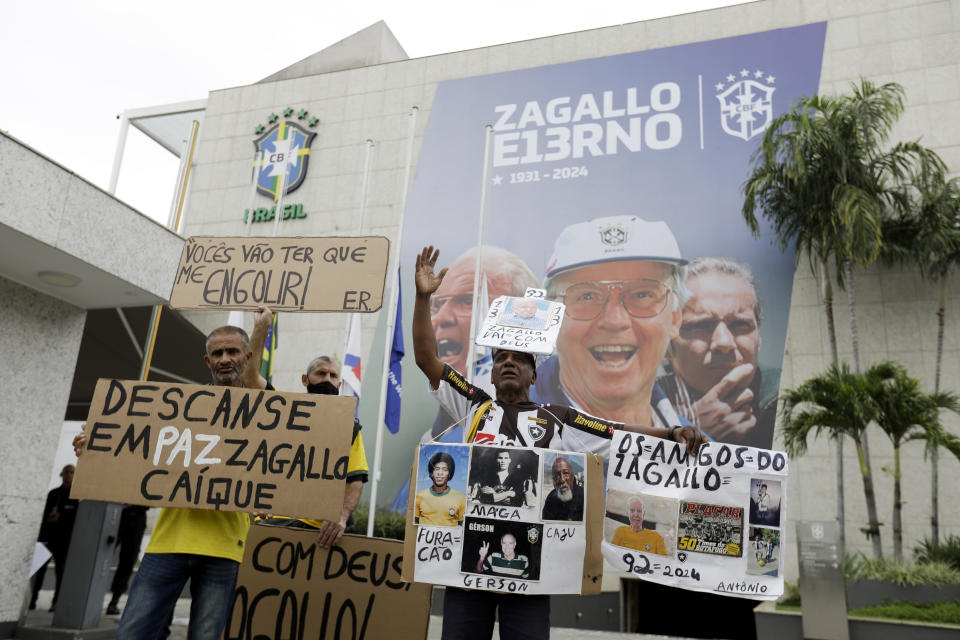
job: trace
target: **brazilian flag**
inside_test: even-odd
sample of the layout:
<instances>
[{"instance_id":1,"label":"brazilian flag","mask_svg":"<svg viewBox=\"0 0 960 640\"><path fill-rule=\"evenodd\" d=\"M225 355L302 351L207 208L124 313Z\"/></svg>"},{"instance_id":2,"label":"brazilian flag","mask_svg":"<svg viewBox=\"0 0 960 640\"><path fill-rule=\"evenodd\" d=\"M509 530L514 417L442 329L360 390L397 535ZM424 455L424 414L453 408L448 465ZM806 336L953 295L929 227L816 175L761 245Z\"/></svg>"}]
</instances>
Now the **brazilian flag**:
<instances>
[{"instance_id":1,"label":"brazilian flag","mask_svg":"<svg viewBox=\"0 0 960 640\"><path fill-rule=\"evenodd\" d=\"M274 370L274 357L278 344L278 323L279 313L273 315L274 316L265 341L261 359L260 375L270 384L272 384L272 378Z\"/></svg>"}]
</instances>

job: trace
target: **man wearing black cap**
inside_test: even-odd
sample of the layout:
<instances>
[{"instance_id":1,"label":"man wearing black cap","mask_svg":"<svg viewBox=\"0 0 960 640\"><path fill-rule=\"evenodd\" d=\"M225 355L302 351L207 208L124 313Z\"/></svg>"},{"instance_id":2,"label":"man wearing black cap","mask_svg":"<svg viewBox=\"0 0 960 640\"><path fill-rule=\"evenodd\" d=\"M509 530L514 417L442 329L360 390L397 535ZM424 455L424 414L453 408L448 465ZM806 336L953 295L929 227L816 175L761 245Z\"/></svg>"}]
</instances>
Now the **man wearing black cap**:
<instances>
[{"instance_id":1,"label":"man wearing black cap","mask_svg":"<svg viewBox=\"0 0 960 640\"><path fill-rule=\"evenodd\" d=\"M668 428L626 424L600 419L562 404L538 404L530 401L529 392L537 377L535 359L532 354L501 349L494 351L491 378L496 394L496 399L469 383L458 373L438 358L436 340L430 321L430 296L440 286L447 269L434 273L439 252L431 246L423 249L416 259L416 294L412 329L416 362L427 377L435 397L452 418L467 421L465 441L479 444L537 447L606 454L614 429L624 429L685 443L688 451L695 452L703 441L702 434L694 427L673 425ZM549 595L522 595L464 590L449 588L445 591L443 638L449 640L466 638L489 639L498 607L502 638L549 638Z\"/></svg>"}]
</instances>

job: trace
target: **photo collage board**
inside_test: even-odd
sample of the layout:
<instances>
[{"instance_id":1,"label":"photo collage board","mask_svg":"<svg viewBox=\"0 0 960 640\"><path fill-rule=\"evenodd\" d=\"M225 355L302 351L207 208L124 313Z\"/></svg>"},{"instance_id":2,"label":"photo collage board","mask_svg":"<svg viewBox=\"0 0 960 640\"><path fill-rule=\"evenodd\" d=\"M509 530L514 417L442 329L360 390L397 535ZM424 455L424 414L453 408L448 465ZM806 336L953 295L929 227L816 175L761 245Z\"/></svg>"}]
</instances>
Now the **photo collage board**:
<instances>
[{"instance_id":1,"label":"photo collage board","mask_svg":"<svg viewBox=\"0 0 960 640\"><path fill-rule=\"evenodd\" d=\"M756 599L775 599L783 593L783 567L781 563L789 460L783 452L711 442L703 445L696 456L687 454L681 445L661 439L619 431L614 434L608 470L602 546L605 559L619 569L651 581L682 588Z\"/></svg>"},{"instance_id":2,"label":"photo collage board","mask_svg":"<svg viewBox=\"0 0 960 640\"><path fill-rule=\"evenodd\" d=\"M588 594L598 589L602 565L599 535L603 501L602 458L590 454L529 448L437 443L421 445L417 450L408 505L406 541L404 551L404 579L470 589L533 594Z\"/></svg>"}]
</instances>

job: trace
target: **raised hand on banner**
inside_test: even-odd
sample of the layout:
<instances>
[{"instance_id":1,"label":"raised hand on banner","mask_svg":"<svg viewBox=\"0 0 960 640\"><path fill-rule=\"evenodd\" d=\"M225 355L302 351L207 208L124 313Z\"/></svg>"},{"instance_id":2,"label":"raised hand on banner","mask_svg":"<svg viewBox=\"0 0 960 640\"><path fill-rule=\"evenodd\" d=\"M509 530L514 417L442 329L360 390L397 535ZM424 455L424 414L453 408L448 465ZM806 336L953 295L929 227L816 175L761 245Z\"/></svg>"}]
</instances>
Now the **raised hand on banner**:
<instances>
[{"instance_id":1,"label":"raised hand on banner","mask_svg":"<svg viewBox=\"0 0 960 640\"><path fill-rule=\"evenodd\" d=\"M441 269L439 273L434 273L435 266L440 252L432 246L428 246L423 248L422 252L417 256L416 261L415 280L417 295L428 296L435 292L440 285L448 269L446 268Z\"/></svg>"},{"instance_id":2,"label":"raised hand on banner","mask_svg":"<svg viewBox=\"0 0 960 640\"><path fill-rule=\"evenodd\" d=\"M479 549L479 558L476 567L476 572L480 574L483 570L484 561L489 553L489 549L490 545L489 541L484 541L481 545Z\"/></svg>"},{"instance_id":3,"label":"raised hand on banner","mask_svg":"<svg viewBox=\"0 0 960 640\"><path fill-rule=\"evenodd\" d=\"M744 363L731 370L693 406L700 427L714 438L721 441L742 439L756 426L757 420L753 412L754 393L747 386L753 378L754 364Z\"/></svg>"},{"instance_id":4,"label":"raised hand on banner","mask_svg":"<svg viewBox=\"0 0 960 640\"><path fill-rule=\"evenodd\" d=\"M254 317L254 326L259 327L268 328L272 323L274 314L269 308L261 304L253 313Z\"/></svg>"}]
</instances>

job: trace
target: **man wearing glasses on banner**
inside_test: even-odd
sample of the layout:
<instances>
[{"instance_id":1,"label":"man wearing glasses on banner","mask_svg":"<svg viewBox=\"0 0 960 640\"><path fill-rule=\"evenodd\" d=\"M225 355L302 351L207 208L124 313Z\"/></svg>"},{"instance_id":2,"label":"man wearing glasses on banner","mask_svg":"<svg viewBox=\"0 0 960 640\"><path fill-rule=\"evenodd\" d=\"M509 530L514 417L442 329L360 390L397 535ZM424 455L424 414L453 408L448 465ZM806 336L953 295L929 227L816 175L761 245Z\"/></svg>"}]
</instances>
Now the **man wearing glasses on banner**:
<instances>
[{"instance_id":1,"label":"man wearing glasses on banner","mask_svg":"<svg viewBox=\"0 0 960 640\"><path fill-rule=\"evenodd\" d=\"M546 295L567 305L558 340L557 353L543 364L530 398L537 402L567 404L604 419L662 427L688 423L679 417L663 392L655 384L657 372L671 339L677 336L681 322L681 310L687 294L684 284L686 262L669 227L663 221L647 221L635 216L613 216L570 225L560 233L545 275Z\"/></svg>"}]
</instances>

